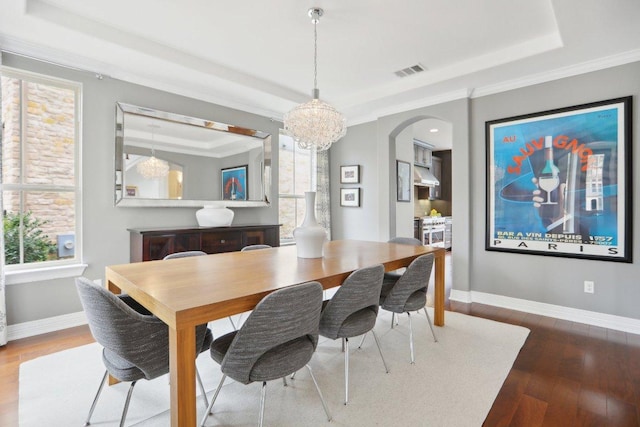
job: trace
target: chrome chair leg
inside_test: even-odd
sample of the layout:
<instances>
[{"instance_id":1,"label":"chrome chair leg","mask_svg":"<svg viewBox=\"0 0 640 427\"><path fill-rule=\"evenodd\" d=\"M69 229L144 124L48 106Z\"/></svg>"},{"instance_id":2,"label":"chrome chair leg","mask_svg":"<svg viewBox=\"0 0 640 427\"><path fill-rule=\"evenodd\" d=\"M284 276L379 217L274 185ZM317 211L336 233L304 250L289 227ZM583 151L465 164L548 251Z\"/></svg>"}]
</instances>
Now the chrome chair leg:
<instances>
[{"instance_id":1,"label":"chrome chair leg","mask_svg":"<svg viewBox=\"0 0 640 427\"><path fill-rule=\"evenodd\" d=\"M308 370L313 381L320 398L324 409L327 416L328 421L331 422L332 418L321 391L318 385L312 370L310 366L307 364L306 366Z\"/></svg>"},{"instance_id":2,"label":"chrome chair leg","mask_svg":"<svg viewBox=\"0 0 640 427\"><path fill-rule=\"evenodd\" d=\"M364 335L363 333L362 339L359 346L358 345L358 349L361 349L362 345L363 345L366 337L366 332Z\"/></svg>"},{"instance_id":3,"label":"chrome chair leg","mask_svg":"<svg viewBox=\"0 0 640 427\"><path fill-rule=\"evenodd\" d=\"M293 373L290 378L291 380L295 380L295 376L297 372L297 371Z\"/></svg>"},{"instance_id":4,"label":"chrome chair leg","mask_svg":"<svg viewBox=\"0 0 640 427\"><path fill-rule=\"evenodd\" d=\"M202 396L205 403L205 407L208 407L208 400L206 396L206 392L200 375L198 370L196 366L196 378L200 387Z\"/></svg>"},{"instance_id":5,"label":"chrome chair leg","mask_svg":"<svg viewBox=\"0 0 640 427\"><path fill-rule=\"evenodd\" d=\"M414 348L413 335L412 328L411 315L408 311L407 313L409 320L410 343L411 360L411 364L415 364L414 355Z\"/></svg>"},{"instance_id":6,"label":"chrome chair leg","mask_svg":"<svg viewBox=\"0 0 640 427\"><path fill-rule=\"evenodd\" d=\"M130 386L129 389L125 403L125 404L122 415L120 425L120 427L124 427L127 414L130 402L134 387L137 381L133 381Z\"/></svg>"},{"instance_id":7,"label":"chrome chair leg","mask_svg":"<svg viewBox=\"0 0 640 427\"><path fill-rule=\"evenodd\" d=\"M234 322L233 321L232 317L230 315L228 318L235 332L237 329Z\"/></svg>"},{"instance_id":8,"label":"chrome chair leg","mask_svg":"<svg viewBox=\"0 0 640 427\"><path fill-rule=\"evenodd\" d=\"M282 378L284 387L287 387L288 386L286 378L286 376L285 376L283 377Z\"/></svg>"},{"instance_id":9,"label":"chrome chair leg","mask_svg":"<svg viewBox=\"0 0 640 427\"><path fill-rule=\"evenodd\" d=\"M344 367L345 383L345 397L344 404L347 405L348 401L349 378L349 343L348 338L343 338L343 344L345 349L344 353L345 353Z\"/></svg>"},{"instance_id":10,"label":"chrome chair leg","mask_svg":"<svg viewBox=\"0 0 640 427\"><path fill-rule=\"evenodd\" d=\"M107 380L108 375L108 371L107 372L106 369L103 377L100 383L99 387L92 404L88 415L86 421L84 425L85 427L90 425L90 421L100 395L103 388Z\"/></svg>"},{"instance_id":11,"label":"chrome chair leg","mask_svg":"<svg viewBox=\"0 0 640 427\"><path fill-rule=\"evenodd\" d=\"M261 427L263 426L264 412L265 403L266 397L266 388L267 382L263 381L261 393L260 413L259 426Z\"/></svg>"},{"instance_id":12,"label":"chrome chair leg","mask_svg":"<svg viewBox=\"0 0 640 427\"><path fill-rule=\"evenodd\" d=\"M428 322L430 328L434 339L434 342L438 342L430 317L426 309L426 307L423 308Z\"/></svg>"},{"instance_id":13,"label":"chrome chair leg","mask_svg":"<svg viewBox=\"0 0 640 427\"><path fill-rule=\"evenodd\" d=\"M381 347L377 336L373 330L371 330L371 332L373 335L380 354L382 360L387 374L388 372L389 374L389 370L388 368L382 352L381 349Z\"/></svg>"},{"instance_id":14,"label":"chrome chair leg","mask_svg":"<svg viewBox=\"0 0 640 427\"><path fill-rule=\"evenodd\" d=\"M395 318L395 313L393 312L392 311L391 327L392 330L394 328Z\"/></svg>"},{"instance_id":15,"label":"chrome chair leg","mask_svg":"<svg viewBox=\"0 0 640 427\"><path fill-rule=\"evenodd\" d=\"M223 375L219 384L206 411L204 416L201 422L200 426L203 427L208 417L211 412L213 406L222 387L226 378L226 374L223 374Z\"/></svg>"}]
</instances>

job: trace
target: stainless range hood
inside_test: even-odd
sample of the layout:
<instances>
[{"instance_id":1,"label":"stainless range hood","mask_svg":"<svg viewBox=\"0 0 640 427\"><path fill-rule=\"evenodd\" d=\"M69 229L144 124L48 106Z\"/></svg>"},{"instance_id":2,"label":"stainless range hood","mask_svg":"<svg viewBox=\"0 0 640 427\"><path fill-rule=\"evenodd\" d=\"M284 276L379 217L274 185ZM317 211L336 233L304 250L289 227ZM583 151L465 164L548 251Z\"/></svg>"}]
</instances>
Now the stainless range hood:
<instances>
[{"instance_id":1,"label":"stainless range hood","mask_svg":"<svg viewBox=\"0 0 640 427\"><path fill-rule=\"evenodd\" d=\"M420 166L414 165L414 185L419 186L433 187L439 185L439 181L428 168Z\"/></svg>"}]
</instances>

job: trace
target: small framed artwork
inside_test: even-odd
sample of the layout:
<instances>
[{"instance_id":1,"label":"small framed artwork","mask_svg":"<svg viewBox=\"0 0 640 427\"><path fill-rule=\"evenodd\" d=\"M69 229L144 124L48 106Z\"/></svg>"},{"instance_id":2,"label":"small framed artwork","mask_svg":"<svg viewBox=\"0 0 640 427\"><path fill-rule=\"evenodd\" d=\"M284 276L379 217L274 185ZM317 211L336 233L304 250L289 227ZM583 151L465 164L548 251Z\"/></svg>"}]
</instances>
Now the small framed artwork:
<instances>
[{"instance_id":1,"label":"small framed artwork","mask_svg":"<svg viewBox=\"0 0 640 427\"><path fill-rule=\"evenodd\" d=\"M340 166L340 183L344 184L353 183L360 183L360 165L349 165L347 166Z\"/></svg>"},{"instance_id":2,"label":"small framed artwork","mask_svg":"<svg viewBox=\"0 0 640 427\"><path fill-rule=\"evenodd\" d=\"M126 186L126 196L129 197L137 197L138 193L138 187L136 186Z\"/></svg>"},{"instance_id":3,"label":"small framed artwork","mask_svg":"<svg viewBox=\"0 0 640 427\"><path fill-rule=\"evenodd\" d=\"M222 177L222 200L247 200L248 196L247 179L248 170L248 165L239 166L221 169Z\"/></svg>"},{"instance_id":4,"label":"small framed artwork","mask_svg":"<svg viewBox=\"0 0 640 427\"><path fill-rule=\"evenodd\" d=\"M410 163L400 160L396 160L397 168L397 201L402 202L410 202L413 184L411 177L411 167Z\"/></svg>"},{"instance_id":5,"label":"small framed artwork","mask_svg":"<svg viewBox=\"0 0 640 427\"><path fill-rule=\"evenodd\" d=\"M340 188L340 205L347 207L360 207L360 188Z\"/></svg>"}]
</instances>

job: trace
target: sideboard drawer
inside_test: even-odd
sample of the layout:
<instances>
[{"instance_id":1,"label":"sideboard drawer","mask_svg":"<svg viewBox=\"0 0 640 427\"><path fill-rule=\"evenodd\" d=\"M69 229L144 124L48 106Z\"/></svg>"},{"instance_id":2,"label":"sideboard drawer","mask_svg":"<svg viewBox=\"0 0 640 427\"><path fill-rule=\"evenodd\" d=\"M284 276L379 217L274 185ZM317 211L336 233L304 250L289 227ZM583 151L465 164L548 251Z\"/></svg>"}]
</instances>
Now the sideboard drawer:
<instances>
[{"instance_id":1,"label":"sideboard drawer","mask_svg":"<svg viewBox=\"0 0 640 427\"><path fill-rule=\"evenodd\" d=\"M201 234L201 250L210 254L214 253L238 251L242 248L242 232L238 231L231 231L227 232L206 232Z\"/></svg>"},{"instance_id":2,"label":"sideboard drawer","mask_svg":"<svg viewBox=\"0 0 640 427\"><path fill-rule=\"evenodd\" d=\"M168 254L185 251L200 250L210 254L225 252L239 251L245 246L256 244L266 244L272 246L279 246L279 224L257 224L222 227L189 227L173 228L129 229L130 235L130 262L137 262L163 259Z\"/></svg>"}]
</instances>

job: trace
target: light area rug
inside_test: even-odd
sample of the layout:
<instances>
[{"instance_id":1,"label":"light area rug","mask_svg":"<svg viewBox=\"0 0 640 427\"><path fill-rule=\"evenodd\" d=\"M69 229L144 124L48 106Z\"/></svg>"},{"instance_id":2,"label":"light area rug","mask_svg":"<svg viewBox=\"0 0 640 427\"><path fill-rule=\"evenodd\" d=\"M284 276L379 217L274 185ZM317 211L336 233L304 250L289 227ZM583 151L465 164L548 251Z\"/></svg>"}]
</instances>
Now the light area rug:
<instances>
[{"instance_id":1,"label":"light area rug","mask_svg":"<svg viewBox=\"0 0 640 427\"><path fill-rule=\"evenodd\" d=\"M433 341L424 313L412 316L416 361L414 365L410 364L408 319L406 315L401 316L398 327L390 328L391 315L381 310L375 330L378 335L390 372L386 374L372 335L368 334L361 349L357 349L361 338L350 339L350 402L344 406L344 358L340 342L322 338L310 363L333 417L333 421L328 423L320 401L307 370L303 368L285 388L282 381L268 382L265 415L265 426L380 426L403 425L436 426L481 426L529 332L525 328L446 311L446 327L436 327L437 343ZM101 347L96 343L45 356L23 363L20 368L19 401L20 426L82 426L104 371L101 359ZM245 426L258 424L261 383L243 385L228 379L205 426ZM135 387L127 419L127 426L149 427L169 425L169 388L168 375L150 381L139 381ZM92 418L92 426L117 426L128 389L128 384L120 384L104 389ZM197 364L210 399L221 377L219 367L206 352L198 357ZM216 337L230 330L228 319L210 323ZM204 414L205 406L198 392L197 405L198 420Z\"/></svg>"}]
</instances>

